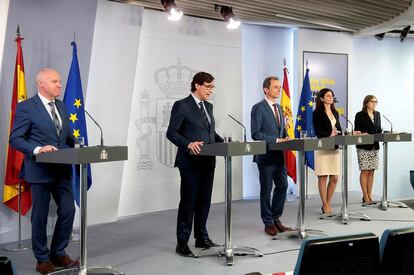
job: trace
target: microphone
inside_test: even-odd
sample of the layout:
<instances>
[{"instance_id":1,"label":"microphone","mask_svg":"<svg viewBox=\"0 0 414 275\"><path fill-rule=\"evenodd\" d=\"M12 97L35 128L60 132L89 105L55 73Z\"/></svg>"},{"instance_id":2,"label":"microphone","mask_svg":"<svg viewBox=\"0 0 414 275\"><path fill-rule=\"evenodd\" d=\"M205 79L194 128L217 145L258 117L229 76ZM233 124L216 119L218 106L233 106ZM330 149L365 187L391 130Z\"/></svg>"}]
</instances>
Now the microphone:
<instances>
[{"instance_id":1,"label":"microphone","mask_svg":"<svg viewBox=\"0 0 414 275\"><path fill-rule=\"evenodd\" d=\"M244 125L239 121L235 118L229 114L227 115L236 122L243 127L244 131L244 142L246 142L246 129Z\"/></svg>"},{"instance_id":2,"label":"microphone","mask_svg":"<svg viewBox=\"0 0 414 275\"><path fill-rule=\"evenodd\" d=\"M354 127L352 123L347 117L342 114L340 114L351 126L351 136L353 134L354 130L353 131Z\"/></svg>"},{"instance_id":3,"label":"microphone","mask_svg":"<svg viewBox=\"0 0 414 275\"><path fill-rule=\"evenodd\" d=\"M384 115L382 115L388 122L391 126L391 133L393 133L393 126L390 120Z\"/></svg>"},{"instance_id":4,"label":"microphone","mask_svg":"<svg viewBox=\"0 0 414 275\"><path fill-rule=\"evenodd\" d=\"M334 97L333 102L335 103L339 103L339 102L336 97Z\"/></svg>"},{"instance_id":5,"label":"microphone","mask_svg":"<svg viewBox=\"0 0 414 275\"><path fill-rule=\"evenodd\" d=\"M100 130L101 136L100 145L97 145L101 147L105 146L103 144L103 131L101 127L93 117L88 113L86 109L84 109L85 112L88 116L97 126Z\"/></svg>"}]
</instances>

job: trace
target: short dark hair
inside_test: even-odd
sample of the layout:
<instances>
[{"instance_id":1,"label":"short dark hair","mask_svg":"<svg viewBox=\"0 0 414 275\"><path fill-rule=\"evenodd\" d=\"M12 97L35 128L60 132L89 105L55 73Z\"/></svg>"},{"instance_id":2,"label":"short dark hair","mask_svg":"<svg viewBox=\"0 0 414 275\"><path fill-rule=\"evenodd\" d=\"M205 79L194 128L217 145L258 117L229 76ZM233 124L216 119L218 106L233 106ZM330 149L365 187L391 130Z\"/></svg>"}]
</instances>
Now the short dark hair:
<instances>
[{"instance_id":1,"label":"short dark hair","mask_svg":"<svg viewBox=\"0 0 414 275\"><path fill-rule=\"evenodd\" d=\"M371 100L375 98L375 99L377 98L373 95L368 95L364 98L363 102L363 106L362 111L367 112L367 105Z\"/></svg>"},{"instance_id":2,"label":"short dark hair","mask_svg":"<svg viewBox=\"0 0 414 275\"><path fill-rule=\"evenodd\" d=\"M316 106L315 110L323 112L325 112L325 109L323 101L320 99L323 99L326 93L331 92L334 98L335 96L335 95L333 91L331 89L327 88L322 88L318 93L316 100ZM334 113L338 113L333 102L331 105L331 111Z\"/></svg>"},{"instance_id":3,"label":"short dark hair","mask_svg":"<svg viewBox=\"0 0 414 275\"><path fill-rule=\"evenodd\" d=\"M280 79L276 76L268 76L270 77L266 77L263 82L263 89L265 88L269 88L271 83L271 80L278 80Z\"/></svg>"},{"instance_id":4,"label":"short dark hair","mask_svg":"<svg viewBox=\"0 0 414 275\"><path fill-rule=\"evenodd\" d=\"M206 72L197 72L193 77L193 79L191 83L191 92L195 92L196 90L195 84L202 85L205 83L211 83L215 78L210 74Z\"/></svg>"},{"instance_id":5,"label":"short dark hair","mask_svg":"<svg viewBox=\"0 0 414 275\"><path fill-rule=\"evenodd\" d=\"M264 89L266 88L270 88L271 82L273 80L278 80L280 79L276 76L268 76L270 77L266 77L263 82L263 91L265 94Z\"/></svg>"}]
</instances>

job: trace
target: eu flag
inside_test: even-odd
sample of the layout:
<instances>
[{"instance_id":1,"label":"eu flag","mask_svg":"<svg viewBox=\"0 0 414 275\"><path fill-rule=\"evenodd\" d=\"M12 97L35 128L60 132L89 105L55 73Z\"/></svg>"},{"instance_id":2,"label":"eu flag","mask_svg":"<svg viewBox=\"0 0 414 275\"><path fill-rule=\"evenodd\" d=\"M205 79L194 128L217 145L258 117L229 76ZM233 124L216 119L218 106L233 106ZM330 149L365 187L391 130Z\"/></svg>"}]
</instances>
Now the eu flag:
<instances>
[{"instance_id":1,"label":"eu flag","mask_svg":"<svg viewBox=\"0 0 414 275\"><path fill-rule=\"evenodd\" d=\"M70 130L72 133L73 137L84 137L84 141L85 145L88 145L87 129L86 124L84 106L84 102L77 54L77 47L75 42L72 42L73 52L72 61L67 81L64 97L64 101L69 117ZM80 191L80 165L73 165L73 177L72 182L74 198L79 207ZM87 174L88 190L92 184L91 169L89 164L87 166Z\"/></svg>"},{"instance_id":2,"label":"eu flag","mask_svg":"<svg viewBox=\"0 0 414 275\"><path fill-rule=\"evenodd\" d=\"M313 118L312 120L313 112L313 107L314 103L312 99L312 95L309 77L309 69L306 69L306 74L303 83L296 119L295 132L295 137L299 139L301 131L306 131L308 137L315 137L313 126ZM314 170L314 155L313 151L305 153L305 160L308 167Z\"/></svg>"}]
</instances>

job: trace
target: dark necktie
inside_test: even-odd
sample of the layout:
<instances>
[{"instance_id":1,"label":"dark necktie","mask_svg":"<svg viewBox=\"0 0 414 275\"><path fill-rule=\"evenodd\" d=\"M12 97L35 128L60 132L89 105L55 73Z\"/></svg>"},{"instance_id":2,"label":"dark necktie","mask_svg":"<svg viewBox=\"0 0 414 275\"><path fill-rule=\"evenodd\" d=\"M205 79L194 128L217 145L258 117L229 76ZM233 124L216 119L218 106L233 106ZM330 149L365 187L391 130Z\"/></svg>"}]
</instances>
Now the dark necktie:
<instances>
[{"instance_id":1,"label":"dark necktie","mask_svg":"<svg viewBox=\"0 0 414 275\"><path fill-rule=\"evenodd\" d=\"M59 136L62 127L60 123L59 119L56 113L55 102L51 102L47 103L49 104L51 108L52 120L56 130Z\"/></svg>"},{"instance_id":2,"label":"dark necktie","mask_svg":"<svg viewBox=\"0 0 414 275\"><path fill-rule=\"evenodd\" d=\"M199 102L200 110L201 110L202 116L204 123L208 126L210 126L210 122L209 122L205 109L203 105L203 102Z\"/></svg>"},{"instance_id":3,"label":"dark necktie","mask_svg":"<svg viewBox=\"0 0 414 275\"><path fill-rule=\"evenodd\" d=\"M273 104L274 112L275 112L276 122L277 126L280 127L280 117L278 109L276 104Z\"/></svg>"}]
</instances>

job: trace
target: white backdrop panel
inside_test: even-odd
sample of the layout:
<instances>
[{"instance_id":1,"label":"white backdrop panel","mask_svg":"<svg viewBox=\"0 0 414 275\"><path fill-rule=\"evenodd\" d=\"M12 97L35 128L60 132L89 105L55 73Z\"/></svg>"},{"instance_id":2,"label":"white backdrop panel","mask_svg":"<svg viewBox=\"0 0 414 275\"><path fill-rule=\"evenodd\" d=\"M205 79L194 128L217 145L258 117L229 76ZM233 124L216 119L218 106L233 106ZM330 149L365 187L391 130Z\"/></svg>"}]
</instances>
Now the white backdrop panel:
<instances>
[{"instance_id":1,"label":"white backdrop panel","mask_svg":"<svg viewBox=\"0 0 414 275\"><path fill-rule=\"evenodd\" d=\"M242 118L241 89L241 38L240 31L228 31L224 23L220 22L196 18L185 17L179 22L168 22L166 13L144 10L140 47L138 58L128 135L129 159L125 164L119 209L119 217L174 208L178 207L180 179L178 169L172 168L175 159L176 149L165 137L173 102L189 95L192 76L196 71L205 71L214 75L217 87L210 101L214 104L214 113L217 123L217 132L221 135L223 131L232 132L234 138L240 140L242 136L239 127L227 117L227 112L237 117ZM217 163L213 193L213 202L220 202L224 200L224 161L220 158ZM234 199L240 199L242 195L242 184L241 159L234 159L233 166Z\"/></svg>"},{"instance_id":2,"label":"white backdrop panel","mask_svg":"<svg viewBox=\"0 0 414 275\"><path fill-rule=\"evenodd\" d=\"M143 9L137 6L117 3L102 0L98 3L88 85L86 96L86 108L100 123L105 132L104 135L105 145L125 145L127 141L130 109L135 75ZM115 162L92 165L93 184L88 194L89 198L88 205L89 212L88 216L89 224L109 222L117 219L121 182L124 162ZM88 128L89 144L99 144L100 133L96 126L91 121L87 119Z\"/></svg>"},{"instance_id":3,"label":"white backdrop panel","mask_svg":"<svg viewBox=\"0 0 414 275\"><path fill-rule=\"evenodd\" d=\"M349 72L352 82L349 99L350 113L352 120L357 112L361 110L364 97L368 94L374 94L379 101L377 110L391 120L395 131L414 131L414 80L414 73L412 69L414 65L414 56L412 52L414 45L414 39L407 39L401 44L399 39L386 37L381 41L377 41L374 37L353 40L353 70ZM414 192L410 184L409 171L414 169L414 154L414 142L403 142L399 143L389 143L388 150L388 199L413 198ZM382 196L382 159L383 147L380 143L380 169L376 172L373 193L378 196ZM358 183L359 168L355 157L352 169L355 179L349 187L355 190L360 190ZM383 130L390 130L390 126L386 120L381 118Z\"/></svg>"},{"instance_id":4,"label":"white backdrop panel","mask_svg":"<svg viewBox=\"0 0 414 275\"><path fill-rule=\"evenodd\" d=\"M3 51L4 47L5 37L7 24L8 10L9 4L9 0L1 0L0 3L0 66L2 63Z\"/></svg>"},{"instance_id":5,"label":"white backdrop panel","mask_svg":"<svg viewBox=\"0 0 414 275\"><path fill-rule=\"evenodd\" d=\"M243 37L242 41L243 59L243 121L247 129L247 139L251 141L250 120L250 115L252 106L263 99L264 95L262 87L263 80L270 75L277 75L283 83L283 59L286 59L288 71L292 71L293 63L293 34L292 29L243 24L242 29ZM246 198L258 197L260 192L259 178L257 165L253 161L253 157L245 157L243 165L243 176L244 180L243 197ZM292 100L292 108L294 105L294 95L292 87L293 79L293 74L289 75L290 93ZM289 180L291 187L293 181Z\"/></svg>"}]
</instances>

